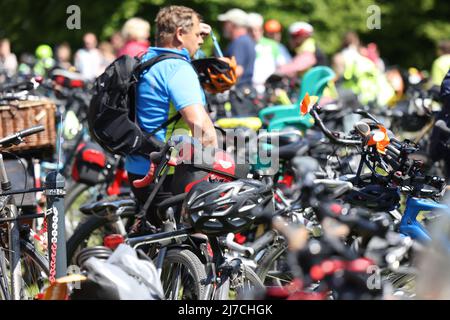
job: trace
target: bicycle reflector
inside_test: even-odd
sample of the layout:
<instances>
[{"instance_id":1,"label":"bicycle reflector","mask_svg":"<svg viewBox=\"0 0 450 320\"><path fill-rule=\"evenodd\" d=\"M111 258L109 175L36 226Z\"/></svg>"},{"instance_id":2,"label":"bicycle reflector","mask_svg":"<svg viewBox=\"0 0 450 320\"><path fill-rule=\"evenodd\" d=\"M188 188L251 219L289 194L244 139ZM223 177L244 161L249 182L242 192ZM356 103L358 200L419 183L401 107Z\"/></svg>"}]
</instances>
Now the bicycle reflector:
<instances>
[{"instance_id":1,"label":"bicycle reflector","mask_svg":"<svg viewBox=\"0 0 450 320\"><path fill-rule=\"evenodd\" d=\"M104 246L111 249L111 250L115 250L119 245L125 242L124 238L122 235L118 234L112 234L104 237L103 242L104 242Z\"/></svg>"}]
</instances>

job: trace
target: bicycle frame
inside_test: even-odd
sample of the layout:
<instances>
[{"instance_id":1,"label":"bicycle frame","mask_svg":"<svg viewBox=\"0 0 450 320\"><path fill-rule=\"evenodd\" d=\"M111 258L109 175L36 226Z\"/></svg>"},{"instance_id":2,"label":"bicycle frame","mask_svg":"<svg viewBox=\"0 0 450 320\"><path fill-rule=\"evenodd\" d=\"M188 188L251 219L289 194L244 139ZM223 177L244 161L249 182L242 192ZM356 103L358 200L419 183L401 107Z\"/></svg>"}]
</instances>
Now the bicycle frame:
<instances>
[{"instance_id":1,"label":"bicycle frame","mask_svg":"<svg viewBox=\"0 0 450 320\"><path fill-rule=\"evenodd\" d=\"M408 236L422 243L427 243L431 241L431 237L428 231L417 219L418 214L422 211L441 210L449 210L450 208L446 205L440 204L432 200L408 196L406 203L406 208L402 218L399 225L399 232Z\"/></svg>"},{"instance_id":2,"label":"bicycle frame","mask_svg":"<svg viewBox=\"0 0 450 320\"><path fill-rule=\"evenodd\" d=\"M44 188L32 188L24 190L11 190L11 185L8 179L1 152L0 153L0 177L2 188L1 196L6 196L8 199L6 207L8 207L6 218L1 218L0 223L7 223L8 227L8 236L7 243L9 255L11 293L10 297L15 300L20 300L23 293L22 283L21 252L21 239L20 220L24 218L30 219L41 218L45 218L47 223L48 239L50 281L53 282L58 278L67 275L67 270L66 252L65 243L64 208L64 178L55 171L51 172L47 175ZM12 195L38 192L44 190L47 201L47 210L45 214L41 214L29 215L22 217L14 201ZM5 271L2 264L2 276Z\"/></svg>"}]
</instances>

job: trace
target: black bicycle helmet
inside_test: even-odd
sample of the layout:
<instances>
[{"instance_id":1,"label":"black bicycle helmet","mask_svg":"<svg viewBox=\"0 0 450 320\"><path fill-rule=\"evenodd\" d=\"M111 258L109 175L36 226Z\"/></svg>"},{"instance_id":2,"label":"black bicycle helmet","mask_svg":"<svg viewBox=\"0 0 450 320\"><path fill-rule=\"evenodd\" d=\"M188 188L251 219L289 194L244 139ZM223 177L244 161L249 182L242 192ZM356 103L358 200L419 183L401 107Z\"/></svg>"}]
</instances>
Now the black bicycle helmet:
<instances>
[{"instance_id":1,"label":"black bicycle helmet","mask_svg":"<svg viewBox=\"0 0 450 320\"><path fill-rule=\"evenodd\" d=\"M397 188L393 187L389 187L383 186L376 184L372 184L356 189L354 189L344 196L344 200L352 205L364 207L372 210L381 211L385 212L393 210L399 206L400 198L400 194Z\"/></svg>"},{"instance_id":2,"label":"black bicycle helmet","mask_svg":"<svg viewBox=\"0 0 450 320\"><path fill-rule=\"evenodd\" d=\"M224 235L230 233L237 233L249 227L255 219L257 214L272 204L272 193L271 188L259 181L246 179L239 180L226 183L220 183L202 182L194 186L188 194L183 207L183 217L198 232L213 236Z\"/></svg>"}]
</instances>

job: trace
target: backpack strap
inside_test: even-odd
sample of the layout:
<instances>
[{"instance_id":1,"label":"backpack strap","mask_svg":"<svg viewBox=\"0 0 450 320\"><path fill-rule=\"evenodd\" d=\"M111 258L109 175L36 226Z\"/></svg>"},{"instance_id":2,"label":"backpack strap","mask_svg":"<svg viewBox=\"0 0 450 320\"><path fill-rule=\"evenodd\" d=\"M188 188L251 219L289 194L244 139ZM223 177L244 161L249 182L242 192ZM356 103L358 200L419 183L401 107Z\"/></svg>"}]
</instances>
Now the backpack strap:
<instances>
[{"instance_id":1,"label":"backpack strap","mask_svg":"<svg viewBox=\"0 0 450 320\"><path fill-rule=\"evenodd\" d=\"M145 69L150 68L156 64L162 61L169 59L179 59L188 62L182 55L174 53L163 53L161 54L156 56L150 59L138 64L135 68L133 72L137 80L138 78L139 80L140 75Z\"/></svg>"},{"instance_id":2,"label":"backpack strap","mask_svg":"<svg viewBox=\"0 0 450 320\"><path fill-rule=\"evenodd\" d=\"M147 157L151 151L154 151L153 146L156 145L162 148L163 144L153 136L159 131L167 127L172 123L177 121L181 119L181 115L178 111L174 116L168 119L163 123L151 132L147 133L143 132L143 134L147 141L143 142L142 146L139 152ZM162 61L169 59L179 59L184 60L188 62L182 55L174 53L163 53L143 62L138 64L135 68L133 72L135 78L136 84L142 72L147 69Z\"/></svg>"}]
</instances>

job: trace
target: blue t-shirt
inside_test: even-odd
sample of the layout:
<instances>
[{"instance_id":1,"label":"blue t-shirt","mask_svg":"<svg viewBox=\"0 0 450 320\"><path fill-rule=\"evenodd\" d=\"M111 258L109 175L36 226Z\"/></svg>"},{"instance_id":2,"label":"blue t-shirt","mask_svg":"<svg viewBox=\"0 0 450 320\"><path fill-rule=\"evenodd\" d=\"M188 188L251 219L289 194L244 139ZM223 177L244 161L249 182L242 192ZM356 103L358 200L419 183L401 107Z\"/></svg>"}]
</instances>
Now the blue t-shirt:
<instances>
[{"instance_id":1,"label":"blue t-shirt","mask_svg":"<svg viewBox=\"0 0 450 320\"><path fill-rule=\"evenodd\" d=\"M235 56L237 64L243 67L244 71L243 75L238 79L237 88L246 85L252 85L253 72L256 56L255 43L251 37L247 34L241 36L230 43L225 53L227 57Z\"/></svg>"},{"instance_id":2,"label":"blue t-shirt","mask_svg":"<svg viewBox=\"0 0 450 320\"><path fill-rule=\"evenodd\" d=\"M181 50L162 48L150 47L147 53L142 57L143 61L150 59L162 53L174 53L181 54L185 60L179 59L168 59L160 62L142 73L137 88L137 103L136 107L137 123L144 132L150 133L170 118L172 118L177 112L190 105L197 104L205 105L205 97L198 78L197 74L190 63L189 52L185 49ZM130 155L126 157L125 169L129 172L138 175L146 175L150 167L150 163L149 159L139 155ZM156 132L155 137L161 141L166 141L176 129L185 129L189 131L189 126L181 119Z\"/></svg>"}]
</instances>

